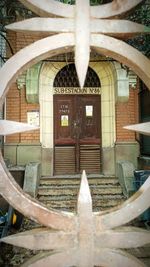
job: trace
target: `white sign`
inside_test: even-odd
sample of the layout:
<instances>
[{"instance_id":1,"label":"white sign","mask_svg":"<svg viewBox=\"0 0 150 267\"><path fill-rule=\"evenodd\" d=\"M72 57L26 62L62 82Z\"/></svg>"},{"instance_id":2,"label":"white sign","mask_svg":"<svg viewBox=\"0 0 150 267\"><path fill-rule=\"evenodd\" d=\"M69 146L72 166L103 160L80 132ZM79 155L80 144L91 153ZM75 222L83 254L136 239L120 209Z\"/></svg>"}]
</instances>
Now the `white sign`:
<instances>
[{"instance_id":1,"label":"white sign","mask_svg":"<svg viewBox=\"0 0 150 267\"><path fill-rule=\"evenodd\" d=\"M39 111L28 111L27 114L27 120L28 124L35 126L39 126L40 122L39 124Z\"/></svg>"},{"instance_id":2,"label":"white sign","mask_svg":"<svg viewBox=\"0 0 150 267\"><path fill-rule=\"evenodd\" d=\"M92 117L93 115L93 106L91 105L86 105L86 116L88 117Z\"/></svg>"}]
</instances>

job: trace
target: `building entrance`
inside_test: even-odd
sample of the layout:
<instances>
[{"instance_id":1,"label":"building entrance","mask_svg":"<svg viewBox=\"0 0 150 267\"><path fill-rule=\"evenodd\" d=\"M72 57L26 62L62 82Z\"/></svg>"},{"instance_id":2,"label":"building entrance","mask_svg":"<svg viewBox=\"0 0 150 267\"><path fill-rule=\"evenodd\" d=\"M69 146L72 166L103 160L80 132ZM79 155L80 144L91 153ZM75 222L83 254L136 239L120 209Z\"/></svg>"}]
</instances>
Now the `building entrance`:
<instances>
[{"instance_id":1,"label":"building entrance","mask_svg":"<svg viewBox=\"0 0 150 267\"><path fill-rule=\"evenodd\" d=\"M101 155L100 151L101 145L101 133L100 120L101 116L100 111L100 95L54 95L54 170L55 174L59 174L80 173L84 169L88 173L100 173L101 160Z\"/></svg>"}]
</instances>

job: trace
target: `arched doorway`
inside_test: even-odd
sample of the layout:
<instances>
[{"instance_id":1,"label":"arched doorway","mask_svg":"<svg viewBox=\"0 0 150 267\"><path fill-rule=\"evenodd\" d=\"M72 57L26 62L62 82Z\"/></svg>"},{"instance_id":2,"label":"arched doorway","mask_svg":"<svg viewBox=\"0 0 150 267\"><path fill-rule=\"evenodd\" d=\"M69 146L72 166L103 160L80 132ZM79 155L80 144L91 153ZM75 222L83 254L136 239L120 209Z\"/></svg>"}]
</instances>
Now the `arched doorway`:
<instances>
[{"instance_id":1,"label":"arched doorway","mask_svg":"<svg viewBox=\"0 0 150 267\"><path fill-rule=\"evenodd\" d=\"M74 64L69 64L62 68L57 74L54 81L54 173L57 174L80 173L84 168L87 173L100 173L101 167L101 105L100 87L101 87L99 78L94 70L89 67L86 78L85 85L83 89L80 88Z\"/></svg>"},{"instance_id":2,"label":"arched doorway","mask_svg":"<svg viewBox=\"0 0 150 267\"><path fill-rule=\"evenodd\" d=\"M101 168L101 172L106 175L115 175L115 143L116 137L115 114L115 95L117 95L118 87L122 81L122 76L119 76L120 72L115 70L119 70L119 66L114 65L114 63L107 61L101 61L99 62L91 61L89 66L96 74L100 83L101 88L97 87L91 87L91 92L97 92L98 99L101 99L101 116L99 119L101 127ZM45 61L42 65L39 77L39 92L40 114L40 139L42 147L42 175L46 176L54 174L54 111L54 96L64 94L69 88L76 91L76 95L80 91L78 87L70 88L72 87L54 87L54 82L57 75L66 65L67 68L66 62L49 62ZM88 87L84 87L84 91L88 91Z\"/></svg>"}]
</instances>

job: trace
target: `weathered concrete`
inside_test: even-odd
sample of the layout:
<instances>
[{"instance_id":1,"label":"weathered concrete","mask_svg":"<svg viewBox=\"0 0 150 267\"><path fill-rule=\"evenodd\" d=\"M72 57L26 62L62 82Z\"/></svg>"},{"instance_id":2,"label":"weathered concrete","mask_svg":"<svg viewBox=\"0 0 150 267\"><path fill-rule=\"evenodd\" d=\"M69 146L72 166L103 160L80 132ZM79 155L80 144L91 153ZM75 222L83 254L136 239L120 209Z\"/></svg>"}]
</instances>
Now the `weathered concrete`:
<instances>
[{"instance_id":1,"label":"weathered concrete","mask_svg":"<svg viewBox=\"0 0 150 267\"><path fill-rule=\"evenodd\" d=\"M4 146L4 158L9 159L10 163L13 167L14 164L15 166L20 165L21 167L21 165L25 166L27 164L32 161L35 162L41 162L41 145L39 144L29 144L13 143L7 144L7 142Z\"/></svg>"},{"instance_id":2,"label":"weathered concrete","mask_svg":"<svg viewBox=\"0 0 150 267\"><path fill-rule=\"evenodd\" d=\"M115 149L114 147L111 147L107 148L102 148L102 173L105 175L110 175L108 176L115 175ZM108 163L109 161L109 165Z\"/></svg>"},{"instance_id":3,"label":"weathered concrete","mask_svg":"<svg viewBox=\"0 0 150 267\"><path fill-rule=\"evenodd\" d=\"M127 161L118 161L117 163L116 170L116 174L119 179L120 185L122 186L123 192L125 196L125 197L129 198L134 192L134 187L133 183L134 177L134 172L135 168L133 164L131 162Z\"/></svg>"},{"instance_id":4,"label":"weathered concrete","mask_svg":"<svg viewBox=\"0 0 150 267\"><path fill-rule=\"evenodd\" d=\"M137 167L137 159L139 155L139 144L135 142L136 143L125 142L121 142L123 143L116 143L115 150L116 158L116 162L121 161L130 161L135 167L136 169Z\"/></svg>"},{"instance_id":5,"label":"weathered concrete","mask_svg":"<svg viewBox=\"0 0 150 267\"><path fill-rule=\"evenodd\" d=\"M8 159L10 163L11 164L16 166L17 164L17 144L15 143L8 143L10 144L5 143L4 146L4 159L8 160L6 159Z\"/></svg>"},{"instance_id":6,"label":"weathered concrete","mask_svg":"<svg viewBox=\"0 0 150 267\"><path fill-rule=\"evenodd\" d=\"M127 71L120 66L122 65L118 62L114 62L114 63L116 70L117 75L116 76L115 82L116 86L115 95L115 101L118 102L127 102L129 99L129 76L127 75Z\"/></svg>"},{"instance_id":7,"label":"weathered concrete","mask_svg":"<svg viewBox=\"0 0 150 267\"><path fill-rule=\"evenodd\" d=\"M53 174L53 150L52 148L48 148L42 147L41 154L42 152L41 158L41 162L42 166L41 173L42 176L52 176Z\"/></svg>"},{"instance_id":8,"label":"weathered concrete","mask_svg":"<svg viewBox=\"0 0 150 267\"><path fill-rule=\"evenodd\" d=\"M24 192L28 193L29 194L34 197L36 197L37 196L38 188L40 182L41 172L41 165L40 163L32 162L28 164L27 163L25 170L24 183L23 188Z\"/></svg>"},{"instance_id":9,"label":"weathered concrete","mask_svg":"<svg viewBox=\"0 0 150 267\"><path fill-rule=\"evenodd\" d=\"M39 144L19 144L17 147L17 165L25 165L31 162L41 162L41 145Z\"/></svg>"},{"instance_id":10,"label":"weathered concrete","mask_svg":"<svg viewBox=\"0 0 150 267\"><path fill-rule=\"evenodd\" d=\"M32 162L40 162L41 164L41 175L44 176L49 176L53 175L53 149L41 147L41 144L31 144L11 143L9 144L5 143L4 148L4 158L8 159L9 160L11 165L14 166L20 165L24 166L29 163Z\"/></svg>"}]
</instances>

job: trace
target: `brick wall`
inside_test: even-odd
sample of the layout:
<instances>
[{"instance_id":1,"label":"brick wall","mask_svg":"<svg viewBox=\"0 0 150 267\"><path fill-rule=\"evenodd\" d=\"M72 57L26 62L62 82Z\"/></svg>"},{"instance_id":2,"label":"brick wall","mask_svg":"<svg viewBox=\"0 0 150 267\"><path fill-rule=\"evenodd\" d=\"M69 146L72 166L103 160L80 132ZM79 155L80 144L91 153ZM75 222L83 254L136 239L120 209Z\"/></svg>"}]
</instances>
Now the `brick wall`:
<instances>
[{"instance_id":1,"label":"brick wall","mask_svg":"<svg viewBox=\"0 0 150 267\"><path fill-rule=\"evenodd\" d=\"M37 104L28 104L26 101L25 93L25 89L18 90L17 87L16 83L14 83L8 93L6 100L6 117L8 120L12 120L22 122L27 123L27 111L38 110L39 110L39 105ZM24 133L7 136L6 141L8 143L39 143L40 137L39 130L34 130L36 131L32 131Z\"/></svg>"},{"instance_id":2,"label":"brick wall","mask_svg":"<svg viewBox=\"0 0 150 267\"><path fill-rule=\"evenodd\" d=\"M16 36L16 51L18 51L23 48L36 41L43 38L45 36L42 36L38 34L34 34L30 35L30 34L17 33Z\"/></svg>"},{"instance_id":3,"label":"brick wall","mask_svg":"<svg viewBox=\"0 0 150 267\"><path fill-rule=\"evenodd\" d=\"M27 34L19 33L21 32L16 33L12 31L8 31L7 34L7 38L14 53L14 54L21 49L38 40L44 38L44 34L42 37L40 34L29 34L25 33ZM7 56L8 58L12 56L11 50L10 49L7 43ZM46 38L46 35L45 36Z\"/></svg>"},{"instance_id":4,"label":"brick wall","mask_svg":"<svg viewBox=\"0 0 150 267\"><path fill-rule=\"evenodd\" d=\"M116 104L116 142L124 142L128 141L130 142L135 141L135 135L133 132L123 129L123 126L136 123L138 122L138 90L130 88L130 97L128 103L120 103ZM7 119L14 120L22 122L27 122L27 111L38 110L40 105L35 105L27 104L25 96L25 88L20 90L17 89L17 85L14 83L11 87L8 93L6 102L7 108L6 115ZM8 32L8 38L12 47L14 52L16 52L39 39L43 38L43 36L37 35L33 35L18 33ZM23 133L9 136L6 140L9 143L19 142L24 143L30 143L39 142L39 131L34 131L27 133ZM8 48L8 56L11 56L10 50Z\"/></svg>"},{"instance_id":5,"label":"brick wall","mask_svg":"<svg viewBox=\"0 0 150 267\"><path fill-rule=\"evenodd\" d=\"M138 90L137 90L130 88L130 94L129 101L126 103L117 103L116 106L116 141L118 142L135 141L135 133L122 128L124 127L122 126L126 126L126 125L138 123Z\"/></svg>"},{"instance_id":6,"label":"brick wall","mask_svg":"<svg viewBox=\"0 0 150 267\"><path fill-rule=\"evenodd\" d=\"M6 119L11 120L22 122L27 122L27 111L38 110L39 110L39 105L28 104L26 101L25 92L25 88L20 90L18 90L17 85L15 82L11 87L7 95L6 102ZM40 35L36 34L37 35L32 35L20 33L16 33L11 31L8 31L7 36L9 42L14 53L14 54L21 49L30 44L42 38ZM6 141L8 143L35 143L39 142L40 138L39 133L39 129L34 131L24 133L7 136ZM12 54L10 49L7 45L7 56L8 58L12 56Z\"/></svg>"},{"instance_id":7,"label":"brick wall","mask_svg":"<svg viewBox=\"0 0 150 267\"><path fill-rule=\"evenodd\" d=\"M7 58L9 58L14 54L16 53L16 33L15 32L11 32L11 31L7 33L7 38L10 45L9 47L8 42L6 48L7 54Z\"/></svg>"},{"instance_id":8,"label":"brick wall","mask_svg":"<svg viewBox=\"0 0 150 267\"><path fill-rule=\"evenodd\" d=\"M9 91L7 95L6 102L6 119L10 120L19 121L20 121L20 103L19 90L17 90L17 88L16 83L13 83L10 90ZM6 138L6 141L11 142L19 142L19 135L17 134L13 135L11 135Z\"/></svg>"}]
</instances>

